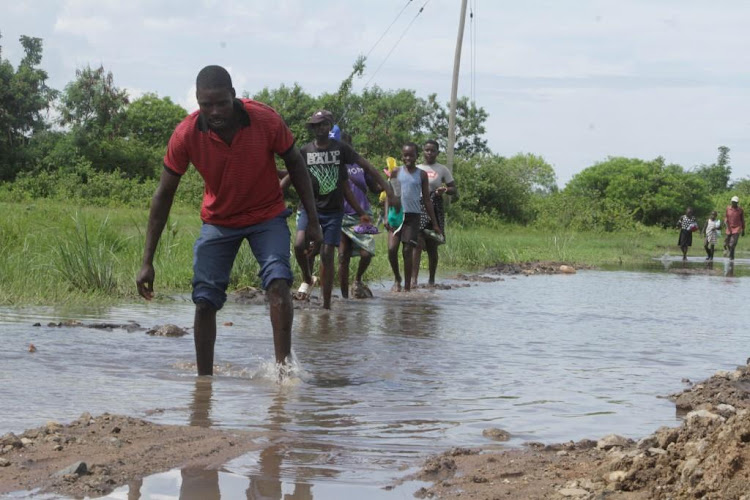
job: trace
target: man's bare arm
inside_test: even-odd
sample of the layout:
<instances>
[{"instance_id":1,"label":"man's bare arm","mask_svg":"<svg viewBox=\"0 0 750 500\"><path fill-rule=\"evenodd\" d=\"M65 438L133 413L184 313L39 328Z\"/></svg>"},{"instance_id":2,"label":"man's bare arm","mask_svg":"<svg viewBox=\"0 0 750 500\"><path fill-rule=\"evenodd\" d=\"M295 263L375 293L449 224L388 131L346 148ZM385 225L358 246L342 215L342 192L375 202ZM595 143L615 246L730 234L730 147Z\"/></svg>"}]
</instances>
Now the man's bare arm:
<instances>
[{"instance_id":1,"label":"man's bare arm","mask_svg":"<svg viewBox=\"0 0 750 500\"><path fill-rule=\"evenodd\" d=\"M312 184L307 167L297 147L293 146L291 149L281 156L288 172L288 177L295 189L308 216L308 226L306 231L306 235L312 249L317 250L322 242L322 232L318 218Z\"/></svg>"},{"instance_id":2,"label":"man's bare arm","mask_svg":"<svg viewBox=\"0 0 750 500\"><path fill-rule=\"evenodd\" d=\"M155 274L153 267L153 260L160 237L166 224L181 177L165 169L162 171L159 184L152 199L150 210L141 269L138 274L136 282L139 294L149 301L153 296L153 285Z\"/></svg>"},{"instance_id":3,"label":"man's bare arm","mask_svg":"<svg viewBox=\"0 0 750 500\"><path fill-rule=\"evenodd\" d=\"M422 198L427 212L432 222L433 226L433 230L438 233L442 233L439 226L437 218L435 214L433 205L430 197L429 188L429 183L428 178L426 172L420 170L421 176L420 174L422 189Z\"/></svg>"}]
</instances>

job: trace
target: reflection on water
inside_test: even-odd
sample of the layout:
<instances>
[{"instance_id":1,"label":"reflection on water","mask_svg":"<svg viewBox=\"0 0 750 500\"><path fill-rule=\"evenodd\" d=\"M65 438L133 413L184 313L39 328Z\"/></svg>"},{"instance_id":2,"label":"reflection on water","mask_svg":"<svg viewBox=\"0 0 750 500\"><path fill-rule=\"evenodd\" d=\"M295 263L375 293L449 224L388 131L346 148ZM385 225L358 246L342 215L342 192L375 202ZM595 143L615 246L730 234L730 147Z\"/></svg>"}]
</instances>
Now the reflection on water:
<instances>
[{"instance_id":1,"label":"reflection on water","mask_svg":"<svg viewBox=\"0 0 750 500\"><path fill-rule=\"evenodd\" d=\"M665 271L677 273L692 274L707 274L728 277L739 277L750 276L750 259L740 259L730 260L724 257L717 257L712 260L708 260L704 257L689 257L684 261L681 256L675 256L665 253L662 257L654 258L650 264L639 263L630 265L616 264L610 264L602 266L606 270L645 272L661 272Z\"/></svg>"},{"instance_id":2,"label":"reflection on water","mask_svg":"<svg viewBox=\"0 0 750 500\"><path fill-rule=\"evenodd\" d=\"M83 326L60 327L30 326L69 319L123 323L133 319L145 328L168 322L189 328L194 308L188 301L165 304L142 303L88 313L48 309L0 309L0 434L41 425L50 420L71 421L84 411L124 413L163 423L260 431L259 449L212 471L184 469L158 474L120 489L111 498L326 498L409 498L419 486L411 483L391 491L382 489L428 454L456 446L493 445L481 435L487 427L499 427L512 433L511 447L529 440L552 442L598 437L613 432L635 438L676 422L674 405L660 397L683 389L682 379L700 380L719 369L730 369L747 359L748 332L740 316L720 312L744 309L750 281L736 277L748 271L742 262L715 262L713 270L698 261L671 262L667 270L660 259L649 272L580 272L576 275L508 277L503 281L445 291L404 294L381 293L375 300L336 302L332 311L296 310L293 351L300 366L295 383L278 385L272 371L273 343L266 308L228 304L220 313L216 350L217 377L195 378L193 339L152 337L140 332L94 330ZM28 353L28 343L34 343L38 352Z\"/></svg>"}]
</instances>

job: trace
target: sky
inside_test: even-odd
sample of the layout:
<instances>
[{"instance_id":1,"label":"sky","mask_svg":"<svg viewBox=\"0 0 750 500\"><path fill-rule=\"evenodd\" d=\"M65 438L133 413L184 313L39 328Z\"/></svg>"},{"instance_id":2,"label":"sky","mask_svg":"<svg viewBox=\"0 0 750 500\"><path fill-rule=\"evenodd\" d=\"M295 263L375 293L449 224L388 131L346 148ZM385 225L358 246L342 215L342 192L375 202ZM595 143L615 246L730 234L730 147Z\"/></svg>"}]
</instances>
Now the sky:
<instances>
[{"instance_id":1,"label":"sky","mask_svg":"<svg viewBox=\"0 0 750 500\"><path fill-rule=\"evenodd\" d=\"M458 94L468 96L489 113L485 136L492 151L505 157L524 152L541 156L554 168L561 188L576 173L613 155L651 160L660 156L687 169L715 162L719 145L729 146L733 179L750 177L750 40L747 22L750 17L750 3L745 0L524 0L469 0L463 43ZM355 92L373 84L385 89L412 89L422 98L436 92L441 102L449 103L461 0L23 0L0 0L1 55L16 66L22 57L21 35L40 37L44 42L43 68L49 73L49 85L60 90L75 78L76 68L102 65L114 75L115 86L127 89L134 98L148 91L167 96L190 111L196 109L194 82L197 72L208 63L228 67L238 94L297 83L312 96L335 91L359 55L367 55L367 72L353 84Z\"/></svg>"}]
</instances>

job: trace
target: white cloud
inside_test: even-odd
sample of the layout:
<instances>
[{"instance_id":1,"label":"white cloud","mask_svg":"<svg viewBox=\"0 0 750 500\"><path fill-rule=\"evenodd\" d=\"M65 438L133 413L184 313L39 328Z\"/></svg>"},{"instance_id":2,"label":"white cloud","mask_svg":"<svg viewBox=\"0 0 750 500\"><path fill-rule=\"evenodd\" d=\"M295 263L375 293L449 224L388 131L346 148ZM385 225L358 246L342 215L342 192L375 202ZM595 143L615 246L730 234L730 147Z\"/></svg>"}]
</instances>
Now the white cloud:
<instances>
[{"instance_id":1,"label":"white cloud","mask_svg":"<svg viewBox=\"0 0 750 500\"><path fill-rule=\"evenodd\" d=\"M470 82L471 27L476 28L476 70L474 76L478 103L490 113L487 136L491 147L504 155L524 151L542 154L557 167L561 180L609 154L651 157L661 155L687 166L714 161L716 145L730 146L736 176L750 175L750 132L747 118L750 89L745 71L750 62L745 23L750 16L750 2L726 0L719 7L701 0L631 0L624 2L581 0L574 2L478 2L473 25L466 25L459 94L468 95ZM352 0L281 0L273 2L254 0L59 0L43 3L0 0L7 25L3 27L3 56L17 63L22 54L17 37L23 34L45 38L44 68L48 71L52 87L61 88L74 78L76 67L101 64L114 75L116 85L138 92L150 91L172 98L191 111L197 107L192 86L197 70L210 63L230 68L238 92L298 83L311 94L334 91L350 71L356 56L367 53L405 5L405 1L356 2ZM372 82L385 89L414 88L420 97L435 92L442 103L449 99L459 5L454 0L431 0L420 15L416 13L425 2L411 2L370 56L365 77L354 82L359 90L385 60Z\"/></svg>"}]
</instances>

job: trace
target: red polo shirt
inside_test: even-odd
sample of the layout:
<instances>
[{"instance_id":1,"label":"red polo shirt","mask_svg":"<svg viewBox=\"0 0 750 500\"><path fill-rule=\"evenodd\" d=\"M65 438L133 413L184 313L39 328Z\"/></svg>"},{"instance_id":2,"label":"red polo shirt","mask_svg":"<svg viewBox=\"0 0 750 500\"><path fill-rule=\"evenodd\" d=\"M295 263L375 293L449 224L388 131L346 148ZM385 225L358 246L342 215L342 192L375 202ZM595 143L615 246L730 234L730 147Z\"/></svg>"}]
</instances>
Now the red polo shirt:
<instances>
[{"instance_id":1,"label":"red polo shirt","mask_svg":"<svg viewBox=\"0 0 750 500\"><path fill-rule=\"evenodd\" d=\"M745 230L744 210L740 207L735 208L731 205L726 207L725 219L726 235L737 234Z\"/></svg>"},{"instance_id":2,"label":"red polo shirt","mask_svg":"<svg viewBox=\"0 0 750 500\"><path fill-rule=\"evenodd\" d=\"M277 216L286 209L279 183L274 156L286 153L294 144L293 135L277 112L265 104L248 99L237 99L234 108L241 113L243 125L233 138L231 145L227 145L217 134L209 129L199 111L193 112L178 125L170 139L164 161L165 167L182 176L191 162L204 179L204 194L200 218L207 223L229 227L243 227L256 224Z\"/></svg>"}]
</instances>

